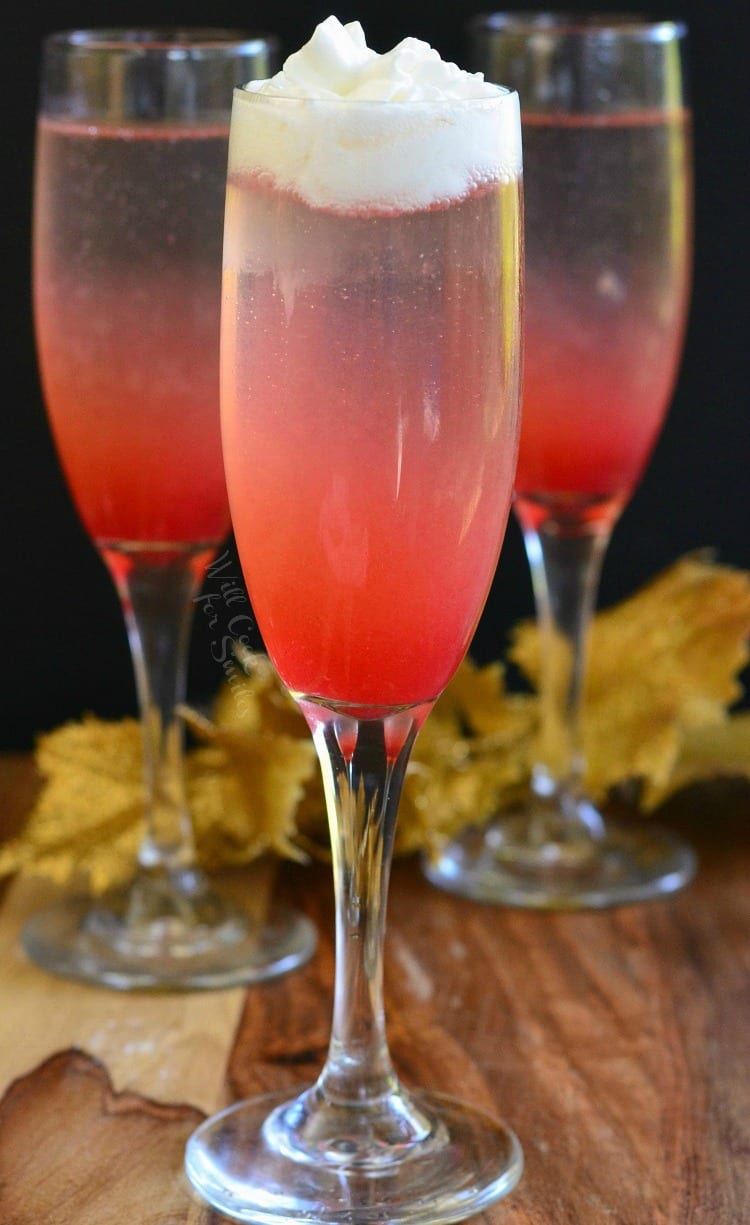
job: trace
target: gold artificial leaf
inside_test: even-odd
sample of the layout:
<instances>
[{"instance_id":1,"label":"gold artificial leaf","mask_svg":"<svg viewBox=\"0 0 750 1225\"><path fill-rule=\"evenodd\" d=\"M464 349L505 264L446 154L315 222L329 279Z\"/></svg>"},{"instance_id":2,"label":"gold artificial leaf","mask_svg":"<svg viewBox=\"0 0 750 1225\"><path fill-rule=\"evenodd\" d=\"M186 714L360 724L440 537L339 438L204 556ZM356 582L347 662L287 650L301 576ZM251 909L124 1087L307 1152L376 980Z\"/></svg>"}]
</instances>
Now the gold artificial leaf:
<instances>
[{"instance_id":1,"label":"gold artificial leaf","mask_svg":"<svg viewBox=\"0 0 750 1225\"><path fill-rule=\"evenodd\" d=\"M720 777L750 778L750 712L744 711L707 725L688 728L684 734L675 766L665 786L660 789L652 786L648 798L651 807L661 803L671 795L695 782Z\"/></svg>"},{"instance_id":2,"label":"gold artificial leaf","mask_svg":"<svg viewBox=\"0 0 750 1225\"><path fill-rule=\"evenodd\" d=\"M280 681L274 668L267 656L247 650L237 643L236 657L244 673L221 687L214 702L212 715L214 724L223 729L234 728L243 732L281 734L297 738L310 737L307 725L296 704Z\"/></svg>"},{"instance_id":3,"label":"gold artificial leaf","mask_svg":"<svg viewBox=\"0 0 750 1225\"><path fill-rule=\"evenodd\" d=\"M306 857L297 837L297 811L306 785L317 770L316 754L311 740L264 732L250 732L214 725L207 737L211 747L194 750L188 756L188 797L194 828L199 861L207 869L244 864L268 850L300 861Z\"/></svg>"},{"instance_id":4,"label":"gold artificial leaf","mask_svg":"<svg viewBox=\"0 0 750 1225\"><path fill-rule=\"evenodd\" d=\"M21 836L4 847L0 862L0 873L21 869L42 875L63 884L80 872L85 873L92 890L99 891L131 875L142 830L143 791L141 773L141 738L139 724L132 719L109 724L88 716L80 722L72 722L38 738L35 759L44 784Z\"/></svg>"},{"instance_id":5,"label":"gold artificial leaf","mask_svg":"<svg viewBox=\"0 0 750 1225\"><path fill-rule=\"evenodd\" d=\"M736 677L748 660L747 644L750 633L750 578L746 573L693 555L683 558L633 596L596 616L592 627L589 664L583 710L582 730L586 767L585 783L591 795L601 799L610 787L628 778L644 781L644 801L649 807L668 785L688 729L716 724L725 718L726 707L742 694ZM532 681L538 683L540 667L539 636L536 627L526 623L516 630L511 655ZM556 644L554 673L561 685L567 673L564 644Z\"/></svg>"},{"instance_id":6,"label":"gold artificial leaf","mask_svg":"<svg viewBox=\"0 0 750 1225\"><path fill-rule=\"evenodd\" d=\"M317 757L307 725L267 657L238 646L236 654L245 674L225 684L216 696L211 723L187 709L183 714L195 735L211 747L189 753L189 799L196 835L196 844L200 862L208 868L245 863L266 849L294 859L304 859L305 838L298 833L298 812L308 785L318 778Z\"/></svg>"},{"instance_id":7,"label":"gold artificial leaf","mask_svg":"<svg viewBox=\"0 0 750 1225\"><path fill-rule=\"evenodd\" d=\"M504 670L498 662L480 668L467 657L443 693L418 735L407 771L396 836L396 852L403 853L424 848L433 850L467 826L485 823L528 779L529 738L536 725L535 700L526 696L508 694L504 685Z\"/></svg>"}]
</instances>

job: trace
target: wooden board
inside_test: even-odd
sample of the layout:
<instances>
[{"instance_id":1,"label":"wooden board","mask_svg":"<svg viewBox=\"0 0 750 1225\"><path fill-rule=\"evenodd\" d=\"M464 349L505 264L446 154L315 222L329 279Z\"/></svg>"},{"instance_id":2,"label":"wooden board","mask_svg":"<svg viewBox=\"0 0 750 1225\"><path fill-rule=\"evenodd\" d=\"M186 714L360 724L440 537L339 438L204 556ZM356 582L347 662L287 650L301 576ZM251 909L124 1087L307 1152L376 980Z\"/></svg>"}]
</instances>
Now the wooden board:
<instances>
[{"instance_id":1,"label":"wooden board","mask_svg":"<svg viewBox=\"0 0 750 1225\"><path fill-rule=\"evenodd\" d=\"M536 915L481 906L442 895L425 882L414 863L397 863L391 891L386 976L389 1035L395 1063L406 1082L462 1095L506 1118L519 1134L527 1158L523 1181L510 1198L476 1220L484 1225L743 1225L750 1217L750 792L741 786L704 790L672 806L669 821L690 837L702 858L699 879L676 899L603 913ZM17 951L17 924L40 897L37 888L17 883L6 894L0 913L0 1208L2 1225L213 1225L223 1219L203 1209L186 1188L181 1166L185 1139L202 1114L237 1096L310 1082L323 1061L328 1037L333 973L331 884L328 870L290 868L283 871L279 888L317 922L322 942L313 962L290 976L247 992L197 993L184 996L125 995L64 983L28 966ZM4 772L6 801L29 802L29 767L15 763Z\"/></svg>"}]
</instances>

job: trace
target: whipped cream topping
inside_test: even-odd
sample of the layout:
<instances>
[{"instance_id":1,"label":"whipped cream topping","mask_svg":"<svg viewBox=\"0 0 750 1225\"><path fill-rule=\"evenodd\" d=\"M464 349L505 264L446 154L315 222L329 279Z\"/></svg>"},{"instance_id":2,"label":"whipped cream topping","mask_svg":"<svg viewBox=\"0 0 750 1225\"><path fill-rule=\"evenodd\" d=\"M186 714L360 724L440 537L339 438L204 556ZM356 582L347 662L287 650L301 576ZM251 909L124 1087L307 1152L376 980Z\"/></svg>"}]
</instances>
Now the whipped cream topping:
<instances>
[{"instance_id":1,"label":"whipped cream topping","mask_svg":"<svg viewBox=\"0 0 750 1225\"><path fill-rule=\"evenodd\" d=\"M278 187L290 191L314 207L346 211L366 208L389 212L412 211L462 198L481 185L517 177L521 168L520 126L517 96L440 58L438 52L421 40L408 37L384 55L369 49L360 23L341 24L333 15L319 25L307 44L287 58L280 73L266 81L253 81L235 93L230 145L230 171L270 175Z\"/></svg>"},{"instance_id":2,"label":"whipped cream topping","mask_svg":"<svg viewBox=\"0 0 750 1225\"><path fill-rule=\"evenodd\" d=\"M379 54L367 46L364 30L358 21L343 25L332 15L317 27L308 43L287 58L281 71L270 80L249 83L246 88L254 91L300 98L343 98L374 101L413 101L452 98L475 98L498 95L499 88L484 81L483 73L466 73L456 65L442 60L438 52L425 42L415 38L406 38L386 54Z\"/></svg>"}]
</instances>

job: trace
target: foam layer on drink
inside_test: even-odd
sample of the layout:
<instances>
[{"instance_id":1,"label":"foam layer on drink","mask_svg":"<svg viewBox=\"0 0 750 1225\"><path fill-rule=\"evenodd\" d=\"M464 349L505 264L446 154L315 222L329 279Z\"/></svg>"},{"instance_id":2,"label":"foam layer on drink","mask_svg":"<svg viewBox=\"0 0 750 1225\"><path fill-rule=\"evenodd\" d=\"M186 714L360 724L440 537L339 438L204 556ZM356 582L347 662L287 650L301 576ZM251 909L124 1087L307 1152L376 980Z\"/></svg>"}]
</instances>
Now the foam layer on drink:
<instances>
[{"instance_id":1,"label":"foam layer on drink","mask_svg":"<svg viewBox=\"0 0 750 1225\"><path fill-rule=\"evenodd\" d=\"M286 189L314 207L345 211L365 209L387 212L415 211L463 198L481 186L516 177L522 168L517 96L441 59L437 52L419 39L407 38L383 56L368 48L359 22L343 25L331 16L317 27L310 41L287 59L280 73L266 81L254 81L236 91L230 145L230 171L270 176L277 188Z\"/></svg>"}]
</instances>

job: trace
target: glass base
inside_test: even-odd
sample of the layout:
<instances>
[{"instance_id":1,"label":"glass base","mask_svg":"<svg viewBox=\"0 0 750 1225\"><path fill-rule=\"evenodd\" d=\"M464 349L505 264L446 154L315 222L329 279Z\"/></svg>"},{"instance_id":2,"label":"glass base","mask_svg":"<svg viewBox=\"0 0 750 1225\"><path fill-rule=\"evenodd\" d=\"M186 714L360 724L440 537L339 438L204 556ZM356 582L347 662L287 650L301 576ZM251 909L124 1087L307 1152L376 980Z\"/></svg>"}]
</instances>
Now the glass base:
<instances>
[{"instance_id":1,"label":"glass base","mask_svg":"<svg viewBox=\"0 0 750 1225\"><path fill-rule=\"evenodd\" d=\"M446 846L436 858L424 861L423 869L430 882L452 893L480 901L534 909L574 909L601 908L650 900L673 893L689 883L695 875L697 864L693 850L674 835L650 823L634 826L603 820L601 837L568 842L549 839L531 841L529 816L524 814L498 819L485 829L472 829Z\"/></svg>"},{"instance_id":2,"label":"glass base","mask_svg":"<svg viewBox=\"0 0 750 1225\"><path fill-rule=\"evenodd\" d=\"M363 1110L340 1107L332 1113L349 1121L335 1136L316 1126L313 1144L304 1129L310 1092L289 1102L288 1091L240 1103L207 1120L188 1141L185 1169L195 1189L211 1206L234 1219L261 1225L312 1222L328 1225L434 1225L465 1220L511 1192L523 1170L522 1150L514 1134L488 1115L444 1095L416 1093L408 1098L410 1106L429 1123L424 1137L417 1141L385 1144L373 1137L366 1152L360 1135Z\"/></svg>"},{"instance_id":3,"label":"glass base","mask_svg":"<svg viewBox=\"0 0 750 1225\"><path fill-rule=\"evenodd\" d=\"M173 877L157 882L144 875L126 889L96 899L86 896L64 898L31 918L23 928L22 945L28 957L43 969L64 977L119 989L217 989L260 982L285 973L307 962L316 948L316 930L308 918L291 910L274 906L260 923L208 887L199 872L182 872L177 883Z\"/></svg>"}]
</instances>

